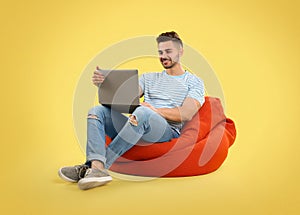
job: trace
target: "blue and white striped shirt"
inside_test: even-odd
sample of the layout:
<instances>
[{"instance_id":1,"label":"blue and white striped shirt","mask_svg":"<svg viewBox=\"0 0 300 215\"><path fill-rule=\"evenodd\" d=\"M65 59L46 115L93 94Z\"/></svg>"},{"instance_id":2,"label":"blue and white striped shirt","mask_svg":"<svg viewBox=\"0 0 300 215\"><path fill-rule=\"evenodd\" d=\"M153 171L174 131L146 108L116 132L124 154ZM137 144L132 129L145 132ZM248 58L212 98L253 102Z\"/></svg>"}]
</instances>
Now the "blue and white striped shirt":
<instances>
[{"instance_id":1,"label":"blue and white striped shirt","mask_svg":"<svg viewBox=\"0 0 300 215\"><path fill-rule=\"evenodd\" d=\"M139 84L144 94L144 101L150 104L156 108L172 108L182 106L185 98L190 97L198 100L201 105L203 105L204 101L205 90L203 81L201 79L187 71L183 75L177 76L172 76L167 74L165 70L159 73L150 73L142 74L139 78ZM179 134L184 123L179 122L175 122L167 121Z\"/></svg>"}]
</instances>

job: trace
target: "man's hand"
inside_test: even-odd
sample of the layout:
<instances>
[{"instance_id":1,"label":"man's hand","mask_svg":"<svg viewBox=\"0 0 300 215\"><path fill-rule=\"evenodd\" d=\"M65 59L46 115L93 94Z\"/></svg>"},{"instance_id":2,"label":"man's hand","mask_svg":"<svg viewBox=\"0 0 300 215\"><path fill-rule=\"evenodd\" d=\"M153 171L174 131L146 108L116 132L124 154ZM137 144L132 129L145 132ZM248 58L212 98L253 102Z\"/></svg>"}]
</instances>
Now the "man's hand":
<instances>
[{"instance_id":1,"label":"man's hand","mask_svg":"<svg viewBox=\"0 0 300 215\"><path fill-rule=\"evenodd\" d=\"M101 73L101 69L97 66L96 71L95 69L94 73L92 77L92 81L94 85L98 87L102 84L105 79L105 76Z\"/></svg>"},{"instance_id":2,"label":"man's hand","mask_svg":"<svg viewBox=\"0 0 300 215\"><path fill-rule=\"evenodd\" d=\"M149 108L156 112L158 112L158 110L154 107L148 103L146 102L142 102L141 105Z\"/></svg>"},{"instance_id":3,"label":"man's hand","mask_svg":"<svg viewBox=\"0 0 300 215\"><path fill-rule=\"evenodd\" d=\"M150 104L146 102L142 102L144 103L141 103L141 105L147 107L161 115L161 116L165 118L163 114L160 110L161 109L158 109L154 107Z\"/></svg>"}]
</instances>

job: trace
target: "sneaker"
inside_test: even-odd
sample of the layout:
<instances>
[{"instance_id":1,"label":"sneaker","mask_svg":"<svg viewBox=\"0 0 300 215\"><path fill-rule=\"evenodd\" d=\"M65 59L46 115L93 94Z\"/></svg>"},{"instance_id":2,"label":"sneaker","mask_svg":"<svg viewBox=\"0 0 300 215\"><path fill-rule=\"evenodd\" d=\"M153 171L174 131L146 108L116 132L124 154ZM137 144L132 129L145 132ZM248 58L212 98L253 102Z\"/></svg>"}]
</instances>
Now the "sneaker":
<instances>
[{"instance_id":1,"label":"sneaker","mask_svg":"<svg viewBox=\"0 0 300 215\"><path fill-rule=\"evenodd\" d=\"M86 172L84 177L83 178L79 180L78 185L80 189L85 190L99 186L103 185L111 181L112 181L112 177L110 176L106 170L102 170L89 168Z\"/></svg>"},{"instance_id":2,"label":"sneaker","mask_svg":"<svg viewBox=\"0 0 300 215\"><path fill-rule=\"evenodd\" d=\"M67 167L63 167L59 169L58 174L63 180L70 182L77 182L82 178L83 178L86 172L86 170L90 167L84 164L83 165L79 165Z\"/></svg>"}]
</instances>

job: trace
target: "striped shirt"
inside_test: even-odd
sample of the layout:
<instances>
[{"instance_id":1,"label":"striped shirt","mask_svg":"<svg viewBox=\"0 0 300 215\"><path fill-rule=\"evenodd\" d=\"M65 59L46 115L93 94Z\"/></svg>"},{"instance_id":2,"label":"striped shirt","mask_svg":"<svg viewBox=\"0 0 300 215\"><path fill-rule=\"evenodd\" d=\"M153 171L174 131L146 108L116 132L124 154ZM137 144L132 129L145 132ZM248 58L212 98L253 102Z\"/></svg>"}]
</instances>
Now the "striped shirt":
<instances>
[{"instance_id":1,"label":"striped shirt","mask_svg":"<svg viewBox=\"0 0 300 215\"><path fill-rule=\"evenodd\" d=\"M172 76L167 74L165 70L159 73L150 73L142 74L139 78L139 84L144 94L144 101L150 104L156 108L172 108L182 106L185 98L189 97L197 100L203 106L205 93L204 84L201 79L187 71L183 75L177 76ZM180 130L182 129L183 123L179 122L168 121L172 128L176 130L180 135Z\"/></svg>"}]
</instances>

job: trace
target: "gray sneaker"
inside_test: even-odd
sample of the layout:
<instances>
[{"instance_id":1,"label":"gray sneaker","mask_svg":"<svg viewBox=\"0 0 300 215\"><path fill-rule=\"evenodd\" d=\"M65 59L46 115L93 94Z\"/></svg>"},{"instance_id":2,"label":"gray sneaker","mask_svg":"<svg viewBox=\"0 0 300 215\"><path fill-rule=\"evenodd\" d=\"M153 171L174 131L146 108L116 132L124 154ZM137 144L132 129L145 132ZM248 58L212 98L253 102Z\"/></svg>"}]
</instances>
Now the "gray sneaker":
<instances>
[{"instance_id":1,"label":"gray sneaker","mask_svg":"<svg viewBox=\"0 0 300 215\"><path fill-rule=\"evenodd\" d=\"M90 167L84 164L83 165L79 165L67 167L63 167L59 169L58 174L63 180L70 182L77 182L82 178L83 178L86 172L86 170Z\"/></svg>"},{"instance_id":2,"label":"gray sneaker","mask_svg":"<svg viewBox=\"0 0 300 215\"><path fill-rule=\"evenodd\" d=\"M89 168L86 172L84 177L83 178L79 180L78 185L80 189L85 190L99 186L103 185L111 181L112 181L112 177L110 176L106 170L101 170Z\"/></svg>"}]
</instances>

